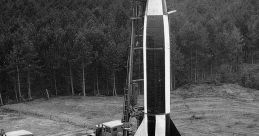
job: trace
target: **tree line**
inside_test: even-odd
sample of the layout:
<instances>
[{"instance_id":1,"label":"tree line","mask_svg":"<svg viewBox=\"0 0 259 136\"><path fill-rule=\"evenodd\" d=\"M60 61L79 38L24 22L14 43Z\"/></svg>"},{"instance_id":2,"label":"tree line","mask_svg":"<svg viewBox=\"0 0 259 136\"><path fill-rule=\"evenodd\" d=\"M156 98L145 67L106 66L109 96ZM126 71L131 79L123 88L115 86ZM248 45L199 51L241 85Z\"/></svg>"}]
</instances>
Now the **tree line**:
<instances>
[{"instance_id":1,"label":"tree line","mask_svg":"<svg viewBox=\"0 0 259 136\"><path fill-rule=\"evenodd\" d=\"M116 94L116 85L123 82L120 82L123 77L122 71L125 70L125 62L129 37L128 19L129 1L125 1L117 0L113 1L105 0L62 0L58 1L54 0L16 0L12 1L4 0L0 2L1 18L0 24L1 34L0 42L1 46L1 84L0 89L3 95L9 99L20 101L20 99L32 99L32 96L36 97L40 97L45 94L45 89L48 89L50 94L55 95L73 95L80 94L85 96L89 94L93 95L104 94L109 95ZM112 87L113 93L109 91Z\"/></svg>"},{"instance_id":2,"label":"tree line","mask_svg":"<svg viewBox=\"0 0 259 136\"><path fill-rule=\"evenodd\" d=\"M259 66L255 64L258 63L259 57L259 16L258 1L254 0L179 0L175 0L169 3L169 9L175 9L178 11L173 15L171 15L171 37L173 46L172 55L172 69L174 72L173 79L174 87L188 83L213 82L219 82L238 83L245 86L259 89Z\"/></svg>"},{"instance_id":3,"label":"tree line","mask_svg":"<svg viewBox=\"0 0 259 136\"><path fill-rule=\"evenodd\" d=\"M127 60L127 51L130 44L130 26L131 0L15 0L11 1L7 0L2 0L0 3L0 59L0 91L5 102L42 97L47 89L50 95L112 95L123 94L123 88L125 87ZM173 88L189 83L197 83L205 81L239 82L250 87L257 87L258 76L250 75L241 72L245 64L254 64L258 63L259 37L259 13L257 0L167 0L168 9L176 9L177 13L170 15L171 46L172 84Z\"/></svg>"}]
</instances>

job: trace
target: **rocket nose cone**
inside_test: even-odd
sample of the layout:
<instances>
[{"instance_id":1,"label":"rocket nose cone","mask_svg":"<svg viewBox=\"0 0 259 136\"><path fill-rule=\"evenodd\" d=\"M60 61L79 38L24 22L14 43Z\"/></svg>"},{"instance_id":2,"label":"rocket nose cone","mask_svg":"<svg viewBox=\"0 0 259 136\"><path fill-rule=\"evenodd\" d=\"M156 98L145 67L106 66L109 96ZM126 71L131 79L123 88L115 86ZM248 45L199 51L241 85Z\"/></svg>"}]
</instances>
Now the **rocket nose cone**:
<instances>
[{"instance_id":1,"label":"rocket nose cone","mask_svg":"<svg viewBox=\"0 0 259 136\"><path fill-rule=\"evenodd\" d=\"M165 0L148 0L147 5L146 14L149 15L162 15L167 14L167 11L166 4Z\"/></svg>"}]
</instances>

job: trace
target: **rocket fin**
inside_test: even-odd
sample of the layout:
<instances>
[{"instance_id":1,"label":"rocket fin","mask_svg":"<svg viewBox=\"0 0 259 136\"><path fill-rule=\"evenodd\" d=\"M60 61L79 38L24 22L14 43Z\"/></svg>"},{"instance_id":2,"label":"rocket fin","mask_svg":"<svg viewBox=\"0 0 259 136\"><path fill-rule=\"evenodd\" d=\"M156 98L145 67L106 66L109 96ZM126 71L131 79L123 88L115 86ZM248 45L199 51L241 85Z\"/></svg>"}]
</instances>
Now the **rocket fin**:
<instances>
[{"instance_id":1,"label":"rocket fin","mask_svg":"<svg viewBox=\"0 0 259 136\"><path fill-rule=\"evenodd\" d=\"M137 130L134 136L148 136L147 131L147 122L145 118L144 118L141 124Z\"/></svg>"},{"instance_id":2,"label":"rocket fin","mask_svg":"<svg viewBox=\"0 0 259 136\"><path fill-rule=\"evenodd\" d=\"M170 117L170 133L169 131L170 134L169 135L167 134L166 136L181 136L179 132L171 119Z\"/></svg>"},{"instance_id":3,"label":"rocket fin","mask_svg":"<svg viewBox=\"0 0 259 136\"><path fill-rule=\"evenodd\" d=\"M161 135L165 136L163 135L168 136L181 136L179 132L173 122L170 118L170 117L166 119L169 119L165 122L167 122L166 128L166 132L162 132L162 133L156 129L156 130L155 134L150 133L152 134L150 135L159 136L163 136ZM145 118L144 118L141 124L137 130L134 136L149 136L148 133L147 119ZM159 126L158 124L155 125ZM158 121L157 123L159 123Z\"/></svg>"}]
</instances>

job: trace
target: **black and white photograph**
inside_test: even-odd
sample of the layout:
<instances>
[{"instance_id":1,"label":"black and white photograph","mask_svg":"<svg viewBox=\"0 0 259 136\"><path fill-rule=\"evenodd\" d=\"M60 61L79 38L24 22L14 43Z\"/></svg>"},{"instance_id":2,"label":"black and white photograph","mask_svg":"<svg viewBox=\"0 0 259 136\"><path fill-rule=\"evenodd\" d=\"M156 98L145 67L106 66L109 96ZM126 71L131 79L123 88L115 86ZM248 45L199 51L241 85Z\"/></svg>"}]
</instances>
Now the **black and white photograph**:
<instances>
[{"instance_id":1,"label":"black and white photograph","mask_svg":"<svg viewBox=\"0 0 259 136\"><path fill-rule=\"evenodd\" d=\"M254 0L0 0L0 136L259 136L259 0Z\"/></svg>"}]
</instances>

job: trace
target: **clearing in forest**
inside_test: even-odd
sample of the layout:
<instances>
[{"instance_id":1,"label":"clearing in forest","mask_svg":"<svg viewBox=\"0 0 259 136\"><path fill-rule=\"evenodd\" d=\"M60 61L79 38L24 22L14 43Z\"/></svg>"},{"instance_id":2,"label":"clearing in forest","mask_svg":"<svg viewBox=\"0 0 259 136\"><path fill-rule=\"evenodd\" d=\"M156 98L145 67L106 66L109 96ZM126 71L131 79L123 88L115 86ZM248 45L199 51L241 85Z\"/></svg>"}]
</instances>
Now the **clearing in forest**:
<instances>
[{"instance_id":1,"label":"clearing in forest","mask_svg":"<svg viewBox=\"0 0 259 136\"><path fill-rule=\"evenodd\" d=\"M216 136L220 135L227 136L240 135L255 136L259 136L259 91L257 90L245 88L234 84L213 85L203 84L198 85L186 85L172 92L171 97L171 116L175 124L183 136ZM43 131L48 130L48 128L44 128L44 123L47 124L55 124L51 126L52 135L70 135L77 134L94 127L94 125L104 122L116 119L121 119L122 115L123 97L88 97L74 96L72 97L59 97L48 100L40 99L30 102L3 106L2 109L7 109L10 111L1 112L9 115L0 115L0 125L1 127L8 122L12 122L11 125L5 125L4 128L8 131L16 129L26 129L38 135L47 135ZM15 116L20 113L22 117L14 119L9 118L11 112ZM143 97L138 100L143 104ZM28 125L18 125L24 123ZM32 125L39 123L41 125Z\"/></svg>"}]
</instances>

